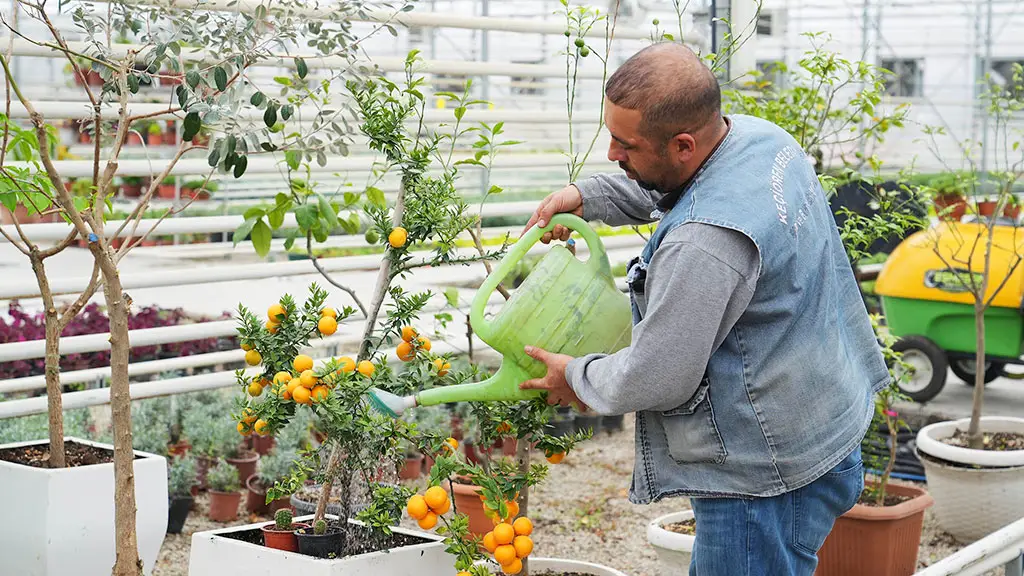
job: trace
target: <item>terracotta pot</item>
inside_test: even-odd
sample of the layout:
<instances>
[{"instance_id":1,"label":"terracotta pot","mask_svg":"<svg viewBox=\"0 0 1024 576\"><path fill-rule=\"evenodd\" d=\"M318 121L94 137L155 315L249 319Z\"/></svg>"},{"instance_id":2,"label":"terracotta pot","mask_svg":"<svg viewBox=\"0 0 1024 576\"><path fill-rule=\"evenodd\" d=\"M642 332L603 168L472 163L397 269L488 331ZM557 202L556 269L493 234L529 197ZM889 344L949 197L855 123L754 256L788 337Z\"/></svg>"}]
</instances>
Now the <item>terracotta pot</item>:
<instances>
[{"instance_id":1,"label":"terracotta pot","mask_svg":"<svg viewBox=\"0 0 1024 576\"><path fill-rule=\"evenodd\" d=\"M291 508L290 499L288 496L277 499L268 504L266 502L266 490L260 482L257 475L254 474L246 479L246 509L249 513L261 515L272 515L278 510L284 508Z\"/></svg>"},{"instance_id":2,"label":"terracotta pot","mask_svg":"<svg viewBox=\"0 0 1024 576\"><path fill-rule=\"evenodd\" d=\"M423 462L423 474L428 475L433 466L435 462L434 458L429 455L425 455Z\"/></svg>"},{"instance_id":3,"label":"terracotta pot","mask_svg":"<svg viewBox=\"0 0 1024 576\"><path fill-rule=\"evenodd\" d=\"M220 522L228 522L236 519L238 515L238 509L241 499L241 492L220 492L211 490L209 493L209 507L208 518L213 521Z\"/></svg>"},{"instance_id":4,"label":"terracotta pot","mask_svg":"<svg viewBox=\"0 0 1024 576\"><path fill-rule=\"evenodd\" d=\"M940 213L951 207L952 209L942 218L958 222L965 215L967 208L967 203L964 197L958 194L944 194L936 197L933 202L937 213Z\"/></svg>"},{"instance_id":5,"label":"terracotta pot","mask_svg":"<svg viewBox=\"0 0 1024 576\"><path fill-rule=\"evenodd\" d=\"M127 136L126 141L127 145L142 145L142 138L138 133L134 132L129 132Z\"/></svg>"},{"instance_id":6,"label":"terracotta pot","mask_svg":"<svg viewBox=\"0 0 1024 576\"><path fill-rule=\"evenodd\" d=\"M140 197L142 188L141 184L137 185L131 185L123 184L119 187L124 197L131 198Z\"/></svg>"},{"instance_id":7,"label":"terracotta pot","mask_svg":"<svg viewBox=\"0 0 1024 576\"><path fill-rule=\"evenodd\" d=\"M158 146L163 145L163 133L148 133L147 141L150 146Z\"/></svg>"},{"instance_id":8,"label":"terracotta pot","mask_svg":"<svg viewBox=\"0 0 1024 576\"><path fill-rule=\"evenodd\" d=\"M994 215L997 202L991 201L986 200L977 202L977 209L980 216L989 217Z\"/></svg>"},{"instance_id":9,"label":"terracotta pot","mask_svg":"<svg viewBox=\"0 0 1024 576\"><path fill-rule=\"evenodd\" d=\"M907 576L915 572L925 510L935 502L925 490L912 486L895 485L890 483L886 492L912 498L895 506L875 507L859 504L839 518L818 553L819 563L815 576L871 575L876 576Z\"/></svg>"},{"instance_id":10,"label":"terracotta pot","mask_svg":"<svg viewBox=\"0 0 1024 576\"><path fill-rule=\"evenodd\" d=\"M214 459L203 456L198 456L196 460L197 466L197 483L200 489L205 489L207 486L206 481L206 477L208 469L217 463Z\"/></svg>"},{"instance_id":11,"label":"terracotta pot","mask_svg":"<svg viewBox=\"0 0 1024 576\"><path fill-rule=\"evenodd\" d=\"M406 456L405 463L399 472L399 478L405 480L415 479L420 477L423 472L423 463L424 457L420 454L410 456Z\"/></svg>"},{"instance_id":12,"label":"terracotta pot","mask_svg":"<svg viewBox=\"0 0 1024 576\"><path fill-rule=\"evenodd\" d=\"M479 496L481 491L481 487L471 484L462 484L457 481L452 483L453 497L455 507L460 514L466 514L469 519L469 531L473 534L481 537L494 528L494 523L485 514L483 503Z\"/></svg>"},{"instance_id":13,"label":"terracotta pot","mask_svg":"<svg viewBox=\"0 0 1024 576\"><path fill-rule=\"evenodd\" d=\"M80 144L88 144L92 142L92 136L87 132L80 132L78 140Z\"/></svg>"},{"instance_id":14,"label":"terracotta pot","mask_svg":"<svg viewBox=\"0 0 1024 576\"><path fill-rule=\"evenodd\" d=\"M175 186L172 184L158 184L157 197L164 199L175 199Z\"/></svg>"},{"instance_id":15,"label":"terracotta pot","mask_svg":"<svg viewBox=\"0 0 1024 576\"><path fill-rule=\"evenodd\" d=\"M269 453L276 444L276 442L273 436L264 436L252 435L247 438L248 447L260 455L265 455Z\"/></svg>"},{"instance_id":16,"label":"terracotta pot","mask_svg":"<svg viewBox=\"0 0 1024 576\"><path fill-rule=\"evenodd\" d=\"M247 450L242 450L237 458L225 458L226 462L236 467L239 479L246 479L255 474L259 455L255 452Z\"/></svg>"},{"instance_id":17,"label":"terracotta pot","mask_svg":"<svg viewBox=\"0 0 1024 576\"><path fill-rule=\"evenodd\" d=\"M506 437L502 439L501 444L502 454L506 456L515 456L517 448L518 443L516 438L510 437Z\"/></svg>"},{"instance_id":18,"label":"terracotta pot","mask_svg":"<svg viewBox=\"0 0 1024 576\"><path fill-rule=\"evenodd\" d=\"M1004 207L1003 216L1016 220L1019 216L1022 208L1018 205L1008 205Z\"/></svg>"},{"instance_id":19,"label":"terracotta pot","mask_svg":"<svg viewBox=\"0 0 1024 576\"><path fill-rule=\"evenodd\" d=\"M294 531L299 529L310 528L310 524L300 523L292 523L290 529L281 531L275 529L276 523L271 523L261 527L265 546L267 547L286 551L297 552L298 548L297 538Z\"/></svg>"}]
</instances>

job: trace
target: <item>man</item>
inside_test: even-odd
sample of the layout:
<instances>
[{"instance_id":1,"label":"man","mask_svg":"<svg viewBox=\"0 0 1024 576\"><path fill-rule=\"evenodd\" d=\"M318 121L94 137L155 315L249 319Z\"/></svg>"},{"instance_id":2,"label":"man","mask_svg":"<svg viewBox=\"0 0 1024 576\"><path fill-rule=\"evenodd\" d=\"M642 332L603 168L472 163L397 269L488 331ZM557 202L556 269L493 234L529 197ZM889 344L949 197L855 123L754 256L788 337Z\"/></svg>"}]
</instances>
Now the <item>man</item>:
<instances>
[{"instance_id":1,"label":"man","mask_svg":"<svg viewBox=\"0 0 1024 576\"><path fill-rule=\"evenodd\" d=\"M691 51L678 44L657 44L635 54L607 82L605 120L611 139L608 156L625 174L593 176L544 198L527 226L545 225L555 213L566 212L618 226L658 221L657 229L627 272L635 323L630 346L616 353L573 358L530 348L527 353L548 365L546 377L523 383L522 388L548 390L548 402L566 404L577 402L604 414L636 413L636 453L630 500L646 504L668 496L689 496L697 520L691 575L813 575L818 551L837 518L855 504L863 487L863 467L859 446L873 415L873 394L890 378L823 191L796 140L774 124L749 116L722 117L718 81ZM570 231L557 225L541 240L567 239Z\"/></svg>"}]
</instances>

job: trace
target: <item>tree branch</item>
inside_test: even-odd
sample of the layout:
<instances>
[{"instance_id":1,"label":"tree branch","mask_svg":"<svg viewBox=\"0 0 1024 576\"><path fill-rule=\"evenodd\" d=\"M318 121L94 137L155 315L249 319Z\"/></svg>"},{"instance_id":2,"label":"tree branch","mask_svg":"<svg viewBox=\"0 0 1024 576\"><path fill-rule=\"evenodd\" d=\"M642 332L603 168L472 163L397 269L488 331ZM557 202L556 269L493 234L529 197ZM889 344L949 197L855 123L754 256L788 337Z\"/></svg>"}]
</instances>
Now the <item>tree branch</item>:
<instances>
[{"instance_id":1,"label":"tree branch","mask_svg":"<svg viewBox=\"0 0 1024 576\"><path fill-rule=\"evenodd\" d=\"M315 268L330 284L346 292L354 301L365 318L368 318L367 310L358 297L353 289L338 282L332 278L326 270L322 267L313 251L312 244L312 233L307 231L306 240L307 253Z\"/></svg>"},{"instance_id":2,"label":"tree branch","mask_svg":"<svg viewBox=\"0 0 1024 576\"><path fill-rule=\"evenodd\" d=\"M88 284L86 290L81 293L77 299L62 312L59 321L59 326L61 331L74 319L97 290L104 282L98 281L98 277L100 270L99 263L94 258L94 264L89 283Z\"/></svg>"}]
</instances>

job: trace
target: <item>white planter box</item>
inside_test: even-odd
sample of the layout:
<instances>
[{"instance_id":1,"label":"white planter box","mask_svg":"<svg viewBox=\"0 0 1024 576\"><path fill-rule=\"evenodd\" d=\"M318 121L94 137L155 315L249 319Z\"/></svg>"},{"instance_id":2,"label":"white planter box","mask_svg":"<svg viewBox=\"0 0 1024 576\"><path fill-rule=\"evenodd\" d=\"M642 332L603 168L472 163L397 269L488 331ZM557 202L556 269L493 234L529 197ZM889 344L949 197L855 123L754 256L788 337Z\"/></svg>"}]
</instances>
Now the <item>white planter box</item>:
<instances>
[{"instance_id":1,"label":"white planter box","mask_svg":"<svg viewBox=\"0 0 1024 576\"><path fill-rule=\"evenodd\" d=\"M0 529L0 563L3 573L24 576L63 576L71 574L109 574L115 562L114 495L114 464L110 463L59 469L38 468L0 461L0 489L7 496ZM145 574L151 574L166 532L168 509L166 460L161 456L135 451L134 468L138 548ZM69 437L65 440L112 450L113 446ZM48 444L47 440L0 445L6 448Z\"/></svg>"},{"instance_id":2,"label":"white planter box","mask_svg":"<svg viewBox=\"0 0 1024 576\"><path fill-rule=\"evenodd\" d=\"M1024 451L1000 452L968 449L944 444L941 439L951 437L957 428L966 430L970 419L950 422L941 422L921 428L917 436L917 449L920 454L962 464L980 466L971 468L935 462L926 457L921 459L926 475L929 493L934 498L936 515L943 529L962 542L971 542L992 533L1024 516ZM1008 431L1024 433L1024 419L1004 417L982 417L981 426L985 432Z\"/></svg>"},{"instance_id":3,"label":"white planter box","mask_svg":"<svg viewBox=\"0 0 1024 576\"><path fill-rule=\"evenodd\" d=\"M529 565L531 573L549 570L557 572L558 571L576 572L593 576L627 576L627 574L615 569L601 565L579 561L553 558L547 558L539 557L537 558L529 557Z\"/></svg>"},{"instance_id":4,"label":"white planter box","mask_svg":"<svg viewBox=\"0 0 1024 576\"><path fill-rule=\"evenodd\" d=\"M655 548L659 561L659 575L664 576L684 576L688 574L695 537L666 530L663 526L692 519L694 515L692 510L684 510L659 517L650 522L647 527L647 540Z\"/></svg>"},{"instance_id":5,"label":"white planter box","mask_svg":"<svg viewBox=\"0 0 1024 576\"><path fill-rule=\"evenodd\" d=\"M262 522L247 525L194 533L192 539L188 576L279 576L283 574L299 574L307 576L452 576L454 572L455 557L447 553L440 535L397 528L393 528L393 532L430 539L434 541L404 547L335 559L322 559L220 536L229 533L257 529L270 523ZM312 515L294 518L295 523L311 519Z\"/></svg>"}]
</instances>

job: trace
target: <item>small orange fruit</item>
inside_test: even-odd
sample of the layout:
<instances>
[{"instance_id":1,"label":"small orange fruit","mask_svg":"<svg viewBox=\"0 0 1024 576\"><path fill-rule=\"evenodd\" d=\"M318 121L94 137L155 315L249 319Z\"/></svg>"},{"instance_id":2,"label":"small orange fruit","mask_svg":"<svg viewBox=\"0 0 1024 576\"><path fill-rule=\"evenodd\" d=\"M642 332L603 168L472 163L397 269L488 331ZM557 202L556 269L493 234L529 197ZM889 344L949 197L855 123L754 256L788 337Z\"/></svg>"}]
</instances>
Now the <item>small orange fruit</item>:
<instances>
[{"instance_id":1,"label":"small orange fruit","mask_svg":"<svg viewBox=\"0 0 1024 576\"><path fill-rule=\"evenodd\" d=\"M513 560L517 560L515 547L510 544L499 545L494 552L494 560L503 566L511 564Z\"/></svg>"},{"instance_id":2,"label":"small orange fruit","mask_svg":"<svg viewBox=\"0 0 1024 576\"><path fill-rule=\"evenodd\" d=\"M448 495L446 491L439 486L432 486L425 491L424 498L427 504L432 510L436 511L446 504L448 501Z\"/></svg>"},{"instance_id":3,"label":"small orange fruit","mask_svg":"<svg viewBox=\"0 0 1024 576\"><path fill-rule=\"evenodd\" d=\"M322 335L329 336L335 333L338 327L338 322L334 317L328 316L322 316L318 322L318 329Z\"/></svg>"},{"instance_id":4,"label":"small orange fruit","mask_svg":"<svg viewBox=\"0 0 1024 576\"><path fill-rule=\"evenodd\" d=\"M329 395L329 390L326 386L320 385L313 388L311 392L311 397L314 402L320 402L326 400Z\"/></svg>"},{"instance_id":5,"label":"small orange fruit","mask_svg":"<svg viewBox=\"0 0 1024 576\"><path fill-rule=\"evenodd\" d=\"M418 494L416 494L409 498L407 505L407 512L411 518L419 520L425 517L429 511L429 508L423 496Z\"/></svg>"},{"instance_id":6,"label":"small orange fruit","mask_svg":"<svg viewBox=\"0 0 1024 576\"><path fill-rule=\"evenodd\" d=\"M286 310L281 304L277 303L272 305L268 308L268 319L273 322L278 323L286 316Z\"/></svg>"},{"instance_id":7,"label":"small orange fruit","mask_svg":"<svg viewBox=\"0 0 1024 576\"><path fill-rule=\"evenodd\" d=\"M292 399L291 392L286 388L285 387L280 395L282 399L286 400L290 400Z\"/></svg>"},{"instance_id":8,"label":"small orange fruit","mask_svg":"<svg viewBox=\"0 0 1024 576\"><path fill-rule=\"evenodd\" d=\"M397 345L396 352L399 359L405 362L407 362L413 359L415 355L415 352L412 345L408 342L404 341Z\"/></svg>"},{"instance_id":9,"label":"small orange fruit","mask_svg":"<svg viewBox=\"0 0 1024 576\"><path fill-rule=\"evenodd\" d=\"M408 236L406 229L402 227L396 227L389 233L388 238L389 244L394 248L400 248L405 245Z\"/></svg>"},{"instance_id":10,"label":"small orange fruit","mask_svg":"<svg viewBox=\"0 0 1024 576\"><path fill-rule=\"evenodd\" d=\"M267 434L269 425L266 421L262 419L258 419L253 426L253 430L259 435L264 436Z\"/></svg>"},{"instance_id":11,"label":"small orange fruit","mask_svg":"<svg viewBox=\"0 0 1024 576\"><path fill-rule=\"evenodd\" d=\"M263 387L258 381L254 381L248 385L248 392L250 396L255 397L261 395L263 391Z\"/></svg>"},{"instance_id":12,"label":"small orange fruit","mask_svg":"<svg viewBox=\"0 0 1024 576\"><path fill-rule=\"evenodd\" d=\"M279 324L275 322L268 320L265 325L266 330L272 334L278 333L279 328Z\"/></svg>"},{"instance_id":13,"label":"small orange fruit","mask_svg":"<svg viewBox=\"0 0 1024 576\"><path fill-rule=\"evenodd\" d=\"M356 365L353 359L349 357L343 357L338 359L338 361L341 365L341 370L346 373L352 372L356 369Z\"/></svg>"},{"instance_id":14,"label":"small orange fruit","mask_svg":"<svg viewBox=\"0 0 1024 576\"><path fill-rule=\"evenodd\" d=\"M296 372L301 373L307 370L311 370L313 367L313 360L310 356L306 355L297 355L293 361L293 367Z\"/></svg>"},{"instance_id":15,"label":"small orange fruit","mask_svg":"<svg viewBox=\"0 0 1024 576\"><path fill-rule=\"evenodd\" d=\"M311 370L305 370L300 374L299 378L302 385L307 388L312 389L316 385L317 379L313 371Z\"/></svg>"},{"instance_id":16,"label":"small orange fruit","mask_svg":"<svg viewBox=\"0 0 1024 576\"><path fill-rule=\"evenodd\" d=\"M513 524L514 533L518 536L527 536L531 534L533 529L532 521L528 518L524 516L516 519Z\"/></svg>"},{"instance_id":17,"label":"small orange fruit","mask_svg":"<svg viewBox=\"0 0 1024 576\"><path fill-rule=\"evenodd\" d=\"M496 541L494 536L493 531L486 533L483 538L482 543L484 547L488 552L493 554L497 548L498 545Z\"/></svg>"},{"instance_id":18,"label":"small orange fruit","mask_svg":"<svg viewBox=\"0 0 1024 576\"><path fill-rule=\"evenodd\" d=\"M524 558L530 555L533 549L533 541L527 536L516 536L513 542L517 558Z\"/></svg>"},{"instance_id":19,"label":"small orange fruit","mask_svg":"<svg viewBox=\"0 0 1024 576\"><path fill-rule=\"evenodd\" d=\"M252 428L249 423L243 422L239 422L236 427L239 433L244 436L249 436L252 432Z\"/></svg>"},{"instance_id":20,"label":"small orange fruit","mask_svg":"<svg viewBox=\"0 0 1024 576\"><path fill-rule=\"evenodd\" d=\"M287 384L294 376L290 373L285 371L281 371L276 373L274 377L274 383L282 383Z\"/></svg>"},{"instance_id":21,"label":"small orange fruit","mask_svg":"<svg viewBox=\"0 0 1024 576\"><path fill-rule=\"evenodd\" d=\"M433 360L434 365L437 369L437 373L439 377L443 377L447 374L451 367L450 363L440 358Z\"/></svg>"},{"instance_id":22,"label":"small orange fruit","mask_svg":"<svg viewBox=\"0 0 1024 576\"><path fill-rule=\"evenodd\" d=\"M258 351L254 350L248 350L245 355L245 359L246 363L252 366L258 365L262 360L262 356Z\"/></svg>"},{"instance_id":23,"label":"small orange fruit","mask_svg":"<svg viewBox=\"0 0 1024 576\"><path fill-rule=\"evenodd\" d=\"M411 326L404 326L401 330L401 336L404 342L411 342L417 333L415 329Z\"/></svg>"},{"instance_id":24,"label":"small orange fruit","mask_svg":"<svg viewBox=\"0 0 1024 576\"><path fill-rule=\"evenodd\" d=\"M496 542L500 545L510 545L514 541L515 533L512 525L503 522L494 527L493 533L494 533Z\"/></svg>"},{"instance_id":25,"label":"small orange fruit","mask_svg":"<svg viewBox=\"0 0 1024 576\"><path fill-rule=\"evenodd\" d=\"M253 347L250 343L246 342L241 343L241 349L245 351L249 351L253 349Z\"/></svg>"},{"instance_id":26,"label":"small orange fruit","mask_svg":"<svg viewBox=\"0 0 1024 576\"><path fill-rule=\"evenodd\" d=\"M431 512L427 512L425 516L418 520L418 524L421 529L427 530L431 529L435 527L438 521L438 517L435 513Z\"/></svg>"},{"instance_id":27,"label":"small orange fruit","mask_svg":"<svg viewBox=\"0 0 1024 576\"><path fill-rule=\"evenodd\" d=\"M496 427L496 432L501 434L507 433L511 431L511 426L509 422L503 422Z\"/></svg>"},{"instance_id":28,"label":"small orange fruit","mask_svg":"<svg viewBox=\"0 0 1024 576\"><path fill-rule=\"evenodd\" d=\"M357 367L359 373L367 377L371 377L375 371L375 368L371 361L365 360L360 361Z\"/></svg>"},{"instance_id":29,"label":"small orange fruit","mask_svg":"<svg viewBox=\"0 0 1024 576\"><path fill-rule=\"evenodd\" d=\"M506 506L508 510L508 519L514 519L519 513L519 506L517 502L513 501L506 502Z\"/></svg>"},{"instance_id":30,"label":"small orange fruit","mask_svg":"<svg viewBox=\"0 0 1024 576\"><path fill-rule=\"evenodd\" d=\"M311 400L311 394L310 390L304 387L300 386L293 389L291 393L294 401L300 404L309 404Z\"/></svg>"},{"instance_id":31,"label":"small orange fruit","mask_svg":"<svg viewBox=\"0 0 1024 576\"><path fill-rule=\"evenodd\" d=\"M266 387L266 386L270 385L270 381L265 378L261 377L258 378L253 381L258 384L262 387Z\"/></svg>"},{"instance_id":32,"label":"small orange fruit","mask_svg":"<svg viewBox=\"0 0 1024 576\"><path fill-rule=\"evenodd\" d=\"M444 441L450 449L453 452L457 450L459 446L459 441L452 437L450 437Z\"/></svg>"},{"instance_id":33,"label":"small orange fruit","mask_svg":"<svg viewBox=\"0 0 1024 576\"><path fill-rule=\"evenodd\" d=\"M242 413L242 421L248 424L250 424L256 421L257 417L254 412L251 408L245 408Z\"/></svg>"},{"instance_id":34,"label":"small orange fruit","mask_svg":"<svg viewBox=\"0 0 1024 576\"><path fill-rule=\"evenodd\" d=\"M292 378L288 383L286 387L289 393L294 393L294 390L302 386L300 378Z\"/></svg>"},{"instance_id":35,"label":"small orange fruit","mask_svg":"<svg viewBox=\"0 0 1024 576\"><path fill-rule=\"evenodd\" d=\"M516 558L510 563L501 567L503 573L506 574L512 575L520 573L522 570L522 563L520 559Z\"/></svg>"},{"instance_id":36,"label":"small orange fruit","mask_svg":"<svg viewBox=\"0 0 1024 576\"><path fill-rule=\"evenodd\" d=\"M337 313L334 309L329 307L325 307L321 312L321 317L326 317L337 318Z\"/></svg>"},{"instance_id":37,"label":"small orange fruit","mask_svg":"<svg viewBox=\"0 0 1024 576\"><path fill-rule=\"evenodd\" d=\"M451 507L451 500L446 498L445 502L441 506L434 508L433 506L432 509L433 511L440 516L444 515L449 511Z\"/></svg>"},{"instance_id":38,"label":"small orange fruit","mask_svg":"<svg viewBox=\"0 0 1024 576\"><path fill-rule=\"evenodd\" d=\"M565 452L559 452L547 457L547 460L552 464L559 464L563 460L565 456Z\"/></svg>"},{"instance_id":39,"label":"small orange fruit","mask_svg":"<svg viewBox=\"0 0 1024 576\"><path fill-rule=\"evenodd\" d=\"M466 571L461 571L457 573L456 576L472 576L472 574Z\"/></svg>"},{"instance_id":40,"label":"small orange fruit","mask_svg":"<svg viewBox=\"0 0 1024 576\"><path fill-rule=\"evenodd\" d=\"M431 342L426 336L420 336L417 338L418 346L424 350L429 351L431 350Z\"/></svg>"}]
</instances>

